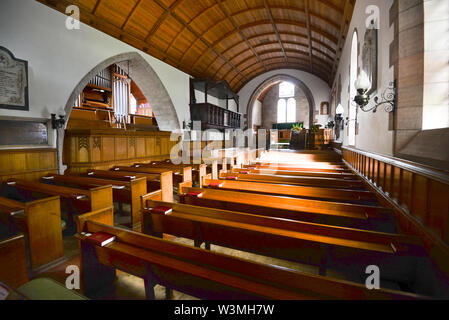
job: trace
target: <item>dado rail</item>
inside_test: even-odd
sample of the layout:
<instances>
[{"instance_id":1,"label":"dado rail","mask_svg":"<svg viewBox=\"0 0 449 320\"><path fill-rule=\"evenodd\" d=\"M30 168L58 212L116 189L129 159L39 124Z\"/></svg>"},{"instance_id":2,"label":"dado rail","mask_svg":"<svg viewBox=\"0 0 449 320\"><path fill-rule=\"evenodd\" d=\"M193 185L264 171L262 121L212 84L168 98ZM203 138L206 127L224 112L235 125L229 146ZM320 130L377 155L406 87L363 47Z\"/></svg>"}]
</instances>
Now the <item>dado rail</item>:
<instances>
[{"instance_id":1,"label":"dado rail","mask_svg":"<svg viewBox=\"0 0 449 320\"><path fill-rule=\"evenodd\" d=\"M449 172L436 169L413 162L363 151L343 146L342 151L344 160L355 172L359 173L372 191L377 191L379 195L379 201L381 205L392 207L398 226L404 233L417 235L421 237L427 250L435 263L449 276Z\"/></svg>"}]
</instances>

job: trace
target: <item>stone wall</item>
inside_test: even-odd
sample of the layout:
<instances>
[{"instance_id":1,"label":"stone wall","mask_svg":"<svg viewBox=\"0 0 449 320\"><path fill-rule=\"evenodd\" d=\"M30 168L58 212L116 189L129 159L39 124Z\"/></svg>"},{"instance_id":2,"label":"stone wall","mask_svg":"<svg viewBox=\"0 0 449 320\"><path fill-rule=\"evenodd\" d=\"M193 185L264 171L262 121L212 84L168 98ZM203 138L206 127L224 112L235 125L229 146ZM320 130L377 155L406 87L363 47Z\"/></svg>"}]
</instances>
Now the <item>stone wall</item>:
<instances>
[{"instance_id":1,"label":"stone wall","mask_svg":"<svg viewBox=\"0 0 449 320\"><path fill-rule=\"evenodd\" d=\"M277 106L279 98L279 85L275 85L264 98L262 104L262 128L271 129L273 124L277 122ZM309 104L306 96L302 90L296 86L295 87L296 111L296 122L304 122L305 127L309 127Z\"/></svg>"}]
</instances>

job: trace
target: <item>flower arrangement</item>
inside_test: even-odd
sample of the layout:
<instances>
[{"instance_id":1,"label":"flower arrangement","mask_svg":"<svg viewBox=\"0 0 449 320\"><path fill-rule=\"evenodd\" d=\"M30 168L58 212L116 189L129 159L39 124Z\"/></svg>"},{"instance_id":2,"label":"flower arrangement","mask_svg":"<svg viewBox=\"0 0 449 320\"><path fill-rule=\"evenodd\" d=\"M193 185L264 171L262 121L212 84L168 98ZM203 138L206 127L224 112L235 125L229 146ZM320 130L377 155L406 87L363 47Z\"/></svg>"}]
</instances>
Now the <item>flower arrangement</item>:
<instances>
[{"instance_id":1,"label":"flower arrangement","mask_svg":"<svg viewBox=\"0 0 449 320\"><path fill-rule=\"evenodd\" d=\"M292 131L295 132L301 132L303 129L303 125L302 123L298 124L300 123L296 124L294 124L292 128Z\"/></svg>"}]
</instances>

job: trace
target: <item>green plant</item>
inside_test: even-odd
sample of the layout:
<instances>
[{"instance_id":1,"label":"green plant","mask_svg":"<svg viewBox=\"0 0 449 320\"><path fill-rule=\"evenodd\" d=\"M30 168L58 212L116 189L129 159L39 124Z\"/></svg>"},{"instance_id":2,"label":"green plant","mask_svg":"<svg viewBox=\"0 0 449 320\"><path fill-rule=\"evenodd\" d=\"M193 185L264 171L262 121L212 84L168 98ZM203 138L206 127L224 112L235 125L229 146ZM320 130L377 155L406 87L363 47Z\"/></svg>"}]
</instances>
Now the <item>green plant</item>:
<instances>
[{"instance_id":1,"label":"green plant","mask_svg":"<svg viewBox=\"0 0 449 320\"><path fill-rule=\"evenodd\" d=\"M302 123L298 124L300 123L296 124L294 124L292 128L292 131L297 131L299 132L303 130L303 125Z\"/></svg>"}]
</instances>

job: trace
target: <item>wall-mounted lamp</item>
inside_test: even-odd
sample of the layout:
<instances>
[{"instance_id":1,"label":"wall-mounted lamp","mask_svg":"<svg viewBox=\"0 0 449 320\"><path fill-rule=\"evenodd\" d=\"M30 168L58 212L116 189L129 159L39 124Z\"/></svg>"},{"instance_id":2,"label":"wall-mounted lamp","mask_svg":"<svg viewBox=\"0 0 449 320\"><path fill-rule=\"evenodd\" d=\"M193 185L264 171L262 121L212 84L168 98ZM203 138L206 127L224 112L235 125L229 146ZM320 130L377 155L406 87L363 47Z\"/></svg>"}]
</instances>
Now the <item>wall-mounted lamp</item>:
<instances>
[{"instance_id":1,"label":"wall-mounted lamp","mask_svg":"<svg viewBox=\"0 0 449 320\"><path fill-rule=\"evenodd\" d=\"M379 103L379 97L376 96L374 99L375 105L372 107L367 109L365 108L370 101L370 97L367 93L371 87L371 83L365 71L362 71L359 76L355 83L355 87L358 93L355 97L354 100L363 112L371 112L375 113L380 105L385 105L385 112L393 112L395 108L396 104L396 81L390 83L390 85L381 95L381 100Z\"/></svg>"},{"instance_id":2,"label":"wall-mounted lamp","mask_svg":"<svg viewBox=\"0 0 449 320\"><path fill-rule=\"evenodd\" d=\"M344 123L343 120L344 109L341 104L339 104L336 109L335 121L337 125L337 127L343 130L343 126L342 124Z\"/></svg>"},{"instance_id":3,"label":"wall-mounted lamp","mask_svg":"<svg viewBox=\"0 0 449 320\"><path fill-rule=\"evenodd\" d=\"M338 104L337 109L336 107L335 124L335 132L336 140L339 140L340 138L340 131L342 131L344 127L344 119L343 117L344 113L344 109L341 104Z\"/></svg>"},{"instance_id":4,"label":"wall-mounted lamp","mask_svg":"<svg viewBox=\"0 0 449 320\"><path fill-rule=\"evenodd\" d=\"M51 120L52 128L55 129L59 129L64 127L65 123L65 115L59 115L59 119L56 118L56 114L51 114Z\"/></svg>"}]
</instances>

